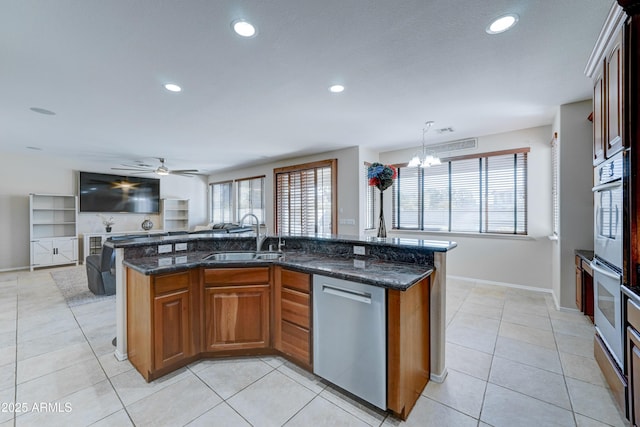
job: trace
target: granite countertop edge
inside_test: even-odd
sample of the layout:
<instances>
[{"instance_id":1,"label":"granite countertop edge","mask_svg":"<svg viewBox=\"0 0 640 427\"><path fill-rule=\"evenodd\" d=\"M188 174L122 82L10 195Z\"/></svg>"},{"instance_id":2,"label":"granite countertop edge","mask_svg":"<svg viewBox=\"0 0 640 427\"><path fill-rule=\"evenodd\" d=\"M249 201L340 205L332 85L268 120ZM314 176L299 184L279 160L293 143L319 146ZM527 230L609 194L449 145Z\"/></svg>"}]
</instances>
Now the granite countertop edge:
<instances>
[{"instance_id":1,"label":"granite countertop edge","mask_svg":"<svg viewBox=\"0 0 640 427\"><path fill-rule=\"evenodd\" d=\"M385 288L404 291L433 273L434 269L430 267L406 263L398 263L368 259L369 260L360 260L368 264L366 268L350 268L356 258L339 258L327 256L304 254L286 255L282 259L268 260L254 260L230 261L202 260L207 253L195 253L179 256L157 256L124 260L124 265L144 275L151 275L178 272L201 267L217 268L256 267L276 265L311 274L318 274L372 285ZM172 264L159 265L159 261L163 258ZM388 272L388 268L393 268L397 271ZM322 268L318 266L311 264L322 264ZM181 262L175 262L177 257ZM404 270L398 274L397 270Z\"/></svg>"}]
</instances>

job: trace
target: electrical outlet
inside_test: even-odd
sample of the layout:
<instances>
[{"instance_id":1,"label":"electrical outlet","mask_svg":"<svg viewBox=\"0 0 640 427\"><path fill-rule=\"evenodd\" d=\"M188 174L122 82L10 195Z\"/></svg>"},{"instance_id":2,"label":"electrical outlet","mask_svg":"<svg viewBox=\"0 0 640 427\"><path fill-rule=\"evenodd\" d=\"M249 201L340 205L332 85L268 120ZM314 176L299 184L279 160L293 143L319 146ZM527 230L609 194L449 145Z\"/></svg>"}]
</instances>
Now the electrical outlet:
<instances>
[{"instance_id":1,"label":"electrical outlet","mask_svg":"<svg viewBox=\"0 0 640 427\"><path fill-rule=\"evenodd\" d=\"M162 258L159 258L158 261L158 266L169 266L173 264L173 258L171 257L166 257Z\"/></svg>"},{"instance_id":2,"label":"electrical outlet","mask_svg":"<svg viewBox=\"0 0 640 427\"><path fill-rule=\"evenodd\" d=\"M366 263L364 260L360 260L354 259L354 266L355 268L364 269L366 268Z\"/></svg>"},{"instance_id":3,"label":"electrical outlet","mask_svg":"<svg viewBox=\"0 0 640 427\"><path fill-rule=\"evenodd\" d=\"M187 262L187 256L177 256L179 257L175 257L175 264L182 264Z\"/></svg>"},{"instance_id":4,"label":"electrical outlet","mask_svg":"<svg viewBox=\"0 0 640 427\"><path fill-rule=\"evenodd\" d=\"M171 244L166 244L164 245L158 245L158 252L159 254L166 253L171 253L173 250L173 245Z\"/></svg>"},{"instance_id":5,"label":"electrical outlet","mask_svg":"<svg viewBox=\"0 0 640 427\"><path fill-rule=\"evenodd\" d=\"M354 245L353 250L354 255L364 255L366 254L365 249L367 249L363 246L355 246Z\"/></svg>"},{"instance_id":6,"label":"electrical outlet","mask_svg":"<svg viewBox=\"0 0 640 427\"><path fill-rule=\"evenodd\" d=\"M187 249L187 243L176 243L175 246L175 251L186 251Z\"/></svg>"}]
</instances>

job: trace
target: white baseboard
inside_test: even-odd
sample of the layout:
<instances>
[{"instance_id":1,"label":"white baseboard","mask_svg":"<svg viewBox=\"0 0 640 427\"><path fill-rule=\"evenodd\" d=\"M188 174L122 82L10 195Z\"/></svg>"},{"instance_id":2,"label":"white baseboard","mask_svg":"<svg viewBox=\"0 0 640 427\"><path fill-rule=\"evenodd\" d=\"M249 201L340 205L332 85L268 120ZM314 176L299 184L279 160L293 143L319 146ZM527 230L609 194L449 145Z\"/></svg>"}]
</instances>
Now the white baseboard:
<instances>
[{"instance_id":1,"label":"white baseboard","mask_svg":"<svg viewBox=\"0 0 640 427\"><path fill-rule=\"evenodd\" d=\"M430 380L437 383L443 383L448 373L446 367L442 374L438 375L437 375L433 373L430 374Z\"/></svg>"},{"instance_id":2,"label":"white baseboard","mask_svg":"<svg viewBox=\"0 0 640 427\"><path fill-rule=\"evenodd\" d=\"M4 272L8 272L24 270L29 270L29 266L26 266L22 267L16 267L12 268L0 269L0 273Z\"/></svg>"},{"instance_id":3,"label":"white baseboard","mask_svg":"<svg viewBox=\"0 0 640 427\"><path fill-rule=\"evenodd\" d=\"M501 282L488 280L478 279L460 276L448 275L446 277L458 280L478 283L499 286L505 287L525 290L539 292L554 295L551 289L542 288L530 286L514 284L505 282ZM554 300L555 302L555 295Z\"/></svg>"}]
</instances>

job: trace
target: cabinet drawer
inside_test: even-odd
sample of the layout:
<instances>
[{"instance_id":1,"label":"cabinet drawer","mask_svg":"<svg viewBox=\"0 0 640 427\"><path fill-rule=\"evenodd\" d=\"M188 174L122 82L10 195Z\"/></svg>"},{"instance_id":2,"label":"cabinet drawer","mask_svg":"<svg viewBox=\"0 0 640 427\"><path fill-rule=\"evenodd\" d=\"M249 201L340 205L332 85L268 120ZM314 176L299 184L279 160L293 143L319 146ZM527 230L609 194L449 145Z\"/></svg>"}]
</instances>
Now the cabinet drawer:
<instances>
[{"instance_id":1,"label":"cabinet drawer","mask_svg":"<svg viewBox=\"0 0 640 427\"><path fill-rule=\"evenodd\" d=\"M269 283L269 267L257 267L255 268L231 268L209 269L204 269L204 280L205 284L212 285L245 284L252 284Z\"/></svg>"},{"instance_id":2,"label":"cabinet drawer","mask_svg":"<svg viewBox=\"0 0 640 427\"><path fill-rule=\"evenodd\" d=\"M593 276L593 271L590 265L590 262L585 260L583 260L581 266L582 264L582 269L590 275Z\"/></svg>"},{"instance_id":3,"label":"cabinet drawer","mask_svg":"<svg viewBox=\"0 0 640 427\"><path fill-rule=\"evenodd\" d=\"M158 276L154 278L154 294L157 295L163 294L179 290L185 290L189 288L190 280L190 275L188 271L184 272L178 273Z\"/></svg>"},{"instance_id":4,"label":"cabinet drawer","mask_svg":"<svg viewBox=\"0 0 640 427\"><path fill-rule=\"evenodd\" d=\"M634 328L640 332L640 307L635 303L631 300L627 300L627 319L629 324Z\"/></svg>"},{"instance_id":5,"label":"cabinet drawer","mask_svg":"<svg viewBox=\"0 0 640 427\"><path fill-rule=\"evenodd\" d=\"M310 334L308 330L292 324L283 320L282 325L282 351L287 354L289 354L307 363L310 363Z\"/></svg>"},{"instance_id":6,"label":"cabinet drawer","mask_svg":"<svg viewBox=\"0 0 640 427\"><path fill-rule=\"evenodd\" d=\"M282 269L281 278L281 282L283 287L292 288L303 292L310 293L310 275L307 274L284 269Z\"/></svg>"},{"instance_id":7,"label":"cabinet drawer","mask_svg":"<svg viewBox=\"0 0 640 427\"><path fill-rule=\"evenodd\" d=\"M308 329L310 324L309 315L310 310L309 307L309 295L292 289L282 288L281 295L282 319L302 327Z\"/></svg>"}]
</instances>

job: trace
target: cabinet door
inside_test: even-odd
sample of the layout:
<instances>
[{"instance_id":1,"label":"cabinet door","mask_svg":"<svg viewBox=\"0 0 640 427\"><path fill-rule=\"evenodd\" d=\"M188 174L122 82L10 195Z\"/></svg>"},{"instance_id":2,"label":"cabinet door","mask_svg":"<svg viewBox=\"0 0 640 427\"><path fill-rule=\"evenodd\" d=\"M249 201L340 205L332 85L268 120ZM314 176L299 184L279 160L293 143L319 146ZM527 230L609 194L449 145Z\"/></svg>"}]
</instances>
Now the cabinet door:
<instances>
[{"instance_id":1,"label":"cabinet door","mask_svg":"<svg viewBox=\"0 0 640 427\"><path fill-rule=\"evenodd\" d=\"M604 144L605 134L605 105L604 101L605 97L605 90L603 73L595 80L593 95L593 166L597 165L605 159Z\"/></svg>"},{"instance_id":2,"label":"cabinet door","mask_svg":"<svg viewBox=\"0 0 640 427\"><path fill-rule=\"evenodd\" d=\"M53 256L53 263L68 263L77 261L77 239L73 238L64 238L62 239L55 239L53 243L55 249Z\"/></svg>"},{"instance_id":3,"label":"cabinet door","mask_svg":"<svg viewBox=\"0 0 640 427\"><path fill-rule=\"evenodd\" d=\"M154 356L155 369L160 369L168 366L190 356L190 347L189 294L189 290L182 290L177 292L154 297Z\"/></svg>"},{"instance_id":4,"label":"cabinet door","mask_svg":"<svg viewBox=\"0 0 640 427\"><path fill-rule=\"evenodd\" d=\"M42 239L40 240L31 242L31 255L32 257L31 264L36 266L43 265L48 265L52 263L53 253L53 244L52 240L48 239Z\"/></svg>"},{"instance_id":5,"label":"cabinet door","mask_svg":"<svg viewBox=\"0 0 640 427\"><path fill-rule=\"evenodd\" d=\"M312 336L311 327L312 311L311 280L310 275L277 267L275 272L274 303L275 317L274 347L308 369L312 370Z\"/></svg>"},{"instance_id":6,"label":"cabinet door","mask_svg":"<svg viewBox=\"0 0 640 427\"><path fill-rule=\"evenodd\" d=\"M575 271L575 290L576 296L575 298L577 309L584 313L582 297L583 293L582 278L582 270L580 265L577 265Z\"/></svg>"},{"instance_id":7,"label":"cabinet door","mask_svg":"<svg viewBox=\"0 0 640 427\"><path fill-rule=\"evenodd\" d=\"M623 99L622 86L623 79L622 74L623 67L622 62L622 33L620 32L617 37L615 45L607 59L606 66L607 97L606 100L607 124L606 128L607 142L605 146L605 156L608 158L622 149L623 145L622 140L622 103Z\"/></svg>"},{"instance_id":8,"label":"cabinet door","mask_svg":"<svg viewBox=\"0 0 640 427\"><path fill-rule=\"evenodd\" d=\"M629 414L630 424L633 426L637 426L640 422L640 336L637 331L631 327L627 327L627 345L628 381Z\"/></svg>"},{"instance_id":9,"label":"cabinet door","mask_svg":"<svg viewBox=\"0 0 640 427\"><path fill-rule=\"evenodd\" d=\"M269 346L269 323L270 285L227 286L206 287L204 296L205 318L205 351L237 350L244 349L265 348Z\"/></svg>"}]
</instances>

